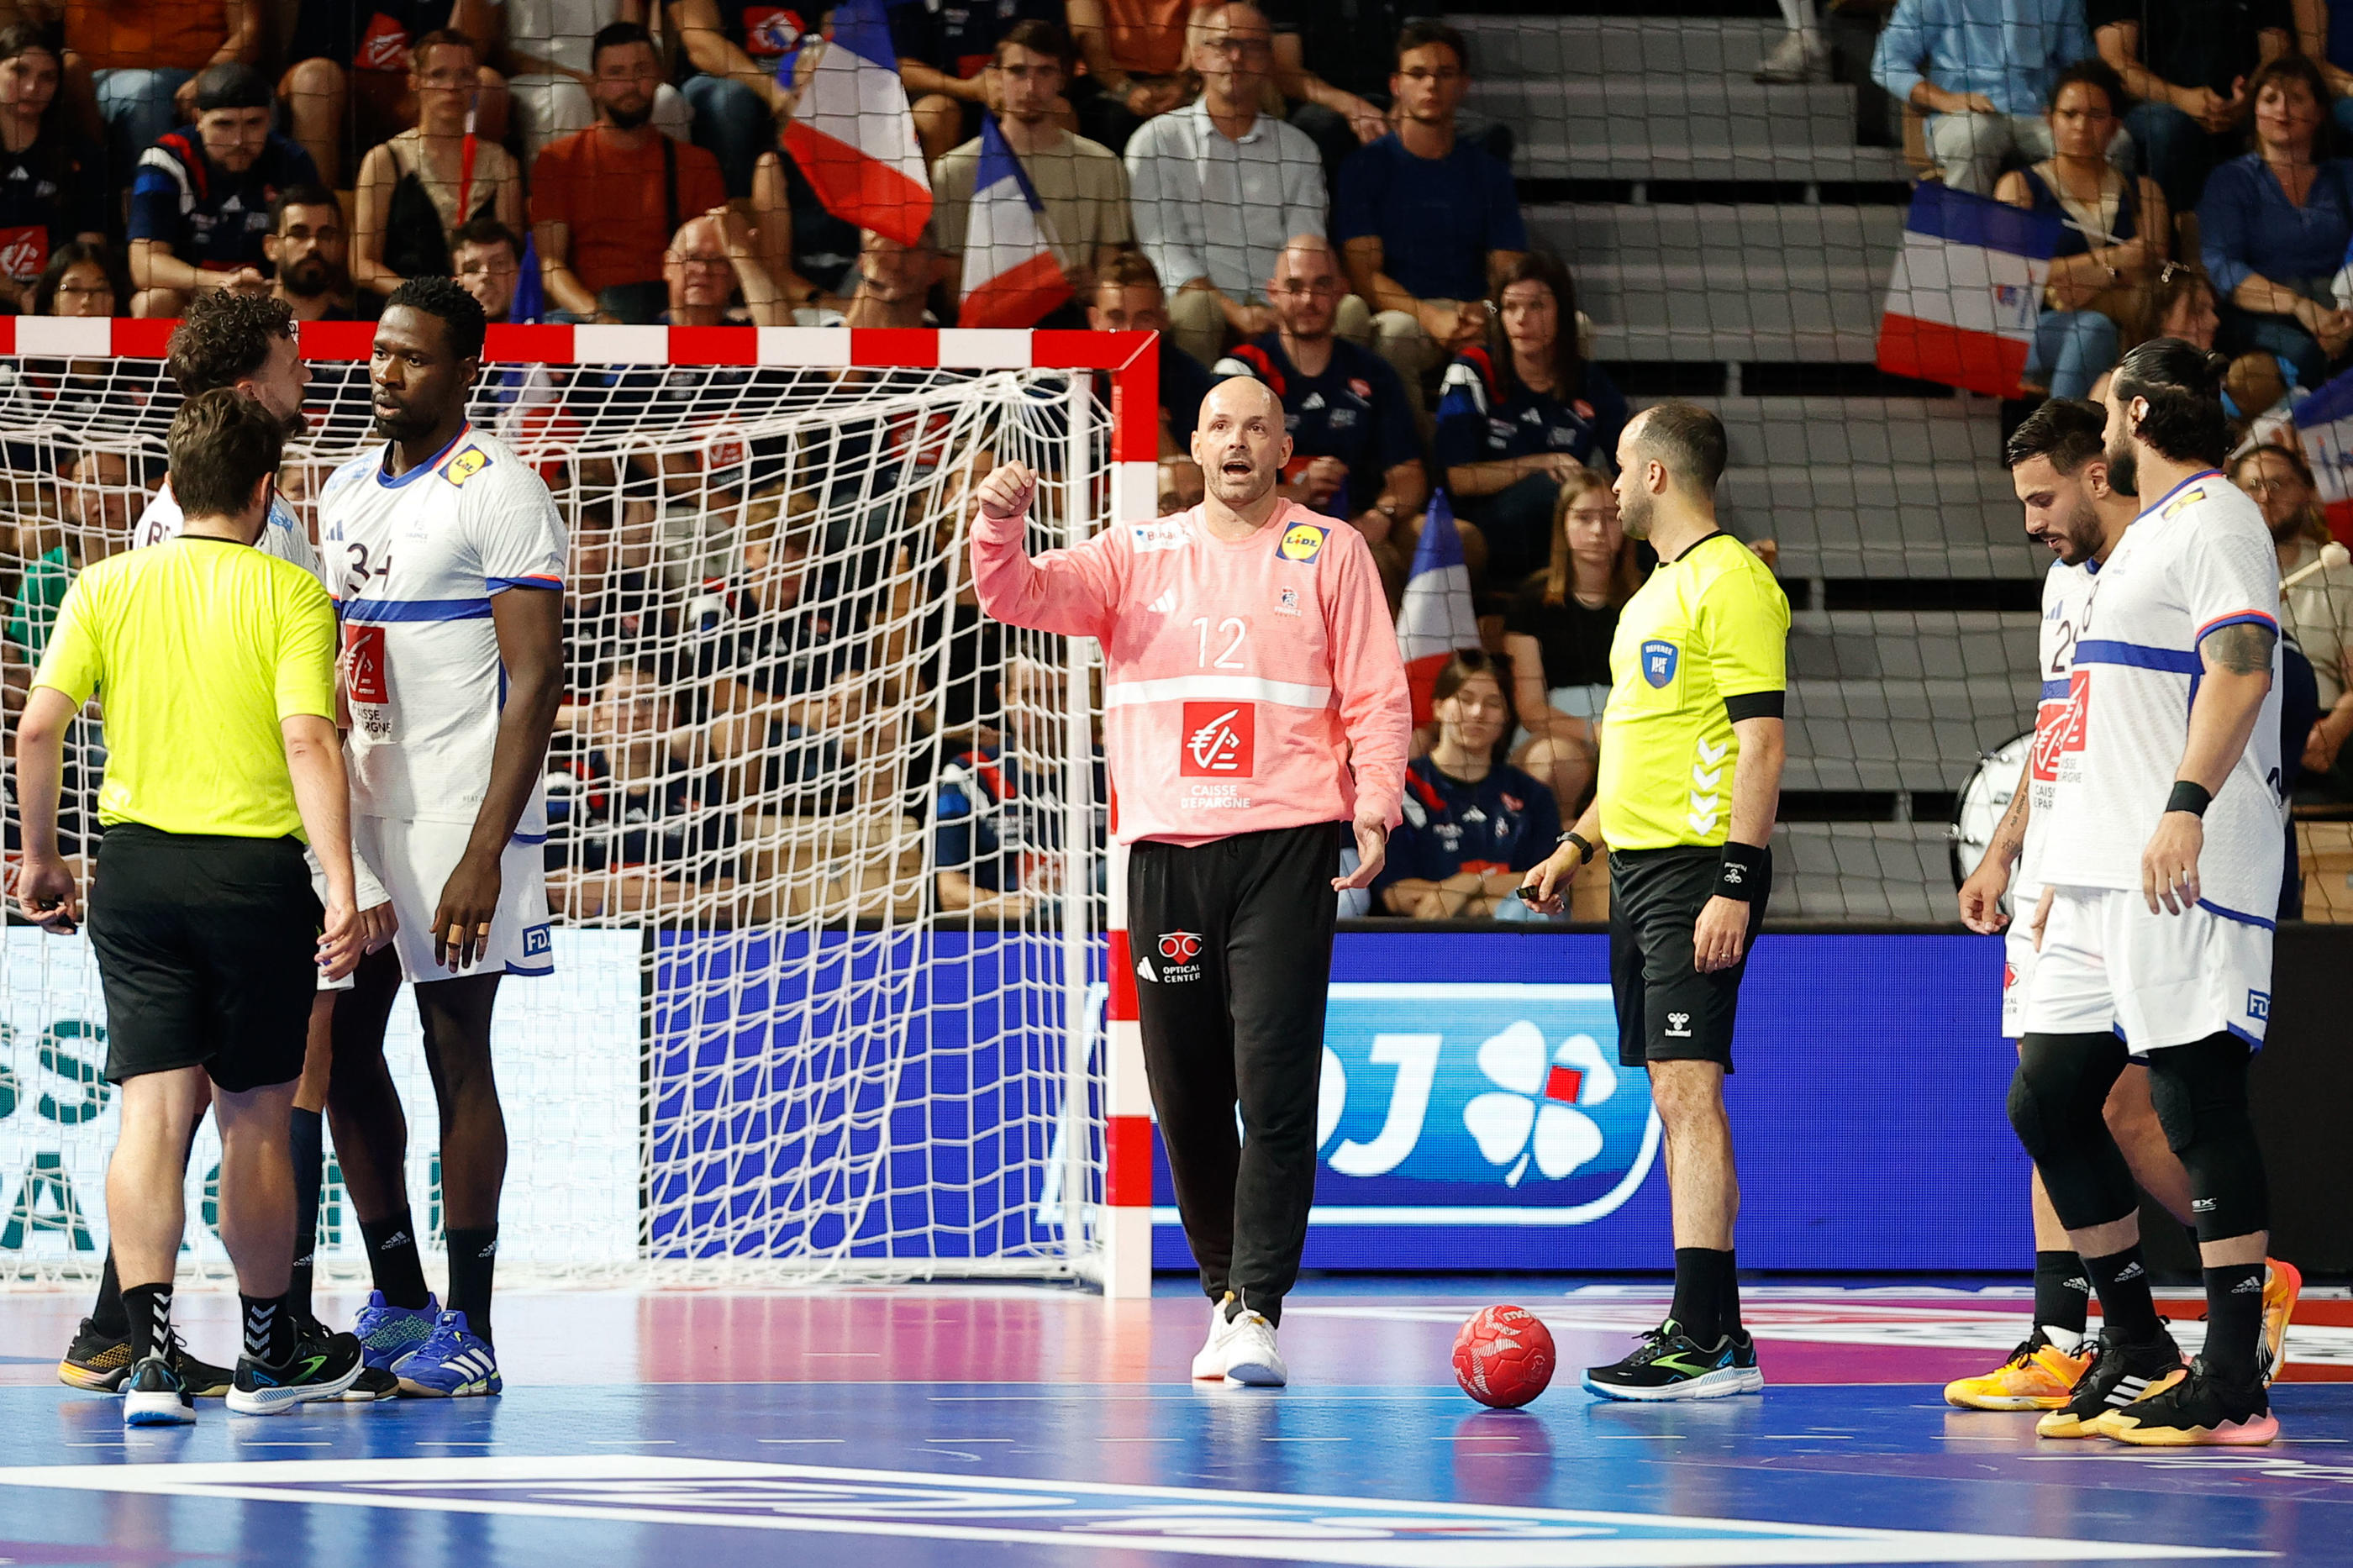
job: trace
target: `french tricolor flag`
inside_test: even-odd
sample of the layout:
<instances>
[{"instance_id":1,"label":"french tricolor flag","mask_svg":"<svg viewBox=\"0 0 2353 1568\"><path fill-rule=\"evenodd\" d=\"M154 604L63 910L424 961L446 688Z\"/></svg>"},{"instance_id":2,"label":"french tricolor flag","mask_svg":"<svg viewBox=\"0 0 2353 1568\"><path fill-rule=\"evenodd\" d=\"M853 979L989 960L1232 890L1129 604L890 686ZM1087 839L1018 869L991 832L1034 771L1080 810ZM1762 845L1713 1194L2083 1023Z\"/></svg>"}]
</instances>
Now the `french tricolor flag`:
<instances>
[{"instance_id":1,"label":"french tricolor flag","mask_svg":"<svg viewBox=\"0 0 2353 1568\"><path fill-rule=\"evenodd\" d=\"M829 36L809 68L783 141L829 213L907 246L918 242L934 203L905 90L901 79L881 0L846 0L832 12ZM794 86L783 68L779 78L788 89Z\"/></svg>"},{"instance_id":2,"label":"french tricolor flag","mask_svg":"<svg viewBox=\"0 0 2353 1568\"><path fill-rule=\"evenodd\" d=\"M1911 204L1903 248L1894 264L1879 337L1877 362L1882 370L2002 398L2017 396L2061 225L2056 215L2037 215L1932 182L1920 184Z\"/></svg>"},{"instance_id":3,"label":"french tricolor flag","mask_svg":"<svg viewBox=\"0 0 2353 1568\"><path fill-rule=\"evenodd\" d=\"M962 270L965 287L959 312L959 325L969 328L1029 328L1071 297L1071 289L1054 252L1054 237L1044 209L1021 163L1005 141L995 115L984 116L979 157L968 217Z\"/></svg>"},{"instance_id":4,"label":"french tricolor flag","mask_svg":"<svg viewBox=\"0 0 2353 1568\"><path fill-rule=\"evenodd\" d=\"M2295 406L2294 418L2300 445L2312 469L2331 535L2341 542L2353 541L2353 371L2328 382Z\"/></svg>"},{"instance_id":5,"label":"french tricolor flag","mask_svg":"<svg viewBox=\"0 0 2353 1568\"><path fill-rule=\"evenodd\" d=\"M1444 489L1432 492L1397 616L1396 631L1408 676L1416 726L1431 722L1432 688L1438 673L1456 651L1482 647L1461 537Z\"/></svg>"}]
</instances>

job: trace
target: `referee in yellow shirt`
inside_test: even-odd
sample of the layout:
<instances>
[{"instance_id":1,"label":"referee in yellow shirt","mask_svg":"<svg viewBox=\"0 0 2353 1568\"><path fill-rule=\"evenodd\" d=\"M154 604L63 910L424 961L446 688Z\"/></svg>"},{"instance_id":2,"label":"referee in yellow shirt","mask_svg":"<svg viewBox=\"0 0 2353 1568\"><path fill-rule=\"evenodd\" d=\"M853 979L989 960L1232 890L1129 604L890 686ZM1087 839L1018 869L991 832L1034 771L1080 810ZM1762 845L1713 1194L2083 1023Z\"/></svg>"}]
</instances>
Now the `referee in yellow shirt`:
<instances>
[{"instance_id":1,"label":"referee in yellow shirt","mask_svg":"<svg viewBox=\"0 0 2353 1568\"><path fill-rule=\"evenodd\" d=\"M107 1078L121 1086L121 1126L107 1180L107 1214L130 1322L133 1363L122 1384L127 1425L191 1422L194 1406L170 1356L173 1280L184 1225L185 1138L205 1097L211 1097L222 1142L220 1230L237 1271L243 1309L243 1351L227 1399L232 1412L266 1415L343 1392L363 1365L356 1340L304 1338L286 1303L296 1226L289 1119L319 969L340 977L358 960L345 773L334 720L336 625L331 600L311 574L253 548L268 512L283 438L280 420L234 389L189 399L167 437L174 490L186 517L180 538L91 564L67 592L18 728L16 762L24 848L17 897L30 918L62 932L79 919L73 878L57 849L57 816L64 729L93 694L103 702L109 752L98 808L102 829L89 917L109 1018ZM326 872L327 908L314 895L302 850L305 832Z\"/></svg>"},{"instance_id":2,"label":"referee in yellow shirt","mask_svg":"<svg viewBox=\"0 0 2353 1568\"><path fill-rule=\"evenodd\" d=\"M1738 986L1771 889L1769 850L1785 752L1783 713L1788 603L1768 568L1715 522L1714 491L1727 459L1725 427L1709 411L1672 401L1648 408L1627 425L1619 444L1616 490L1625 533L1650 542L1661 563L1623 608L1613 640L1596 797L1548 860L1530 872L1522 896L1539 910L1556 910L1567 885L1603 846L1609 851L1611 969L1622 1065L1646 1068L1665 1134L1675 1248L1675 1293L1668 1320L1623 1362L1587 1371L1586 1387L1605 1397L1650 1401L1705 1398L1762 1390L1753 1342L1739 1322L1734 1244L1738 1190L1722 1080L1730 1070Z\"/></svg>"}]
</instances>

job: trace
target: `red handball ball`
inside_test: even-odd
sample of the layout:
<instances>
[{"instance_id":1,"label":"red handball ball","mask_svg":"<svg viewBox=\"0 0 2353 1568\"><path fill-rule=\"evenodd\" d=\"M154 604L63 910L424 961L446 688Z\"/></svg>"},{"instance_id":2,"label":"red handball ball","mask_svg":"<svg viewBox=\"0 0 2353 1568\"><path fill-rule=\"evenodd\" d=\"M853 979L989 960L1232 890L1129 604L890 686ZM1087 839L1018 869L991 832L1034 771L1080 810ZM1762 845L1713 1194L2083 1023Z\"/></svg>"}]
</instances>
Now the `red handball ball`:
<instances>
[{"instance_id":1,"label":"red handball ball","mask_svg":"<svg viewBox=\"0 0 2353 1568\"><path fill-rule=\"evenodd\" d=\"M1459 1384L1473 1400L1493 1408L1517 1408L1531 1403L1547 1388L1556 1366L1556 1354L1550 1332L1536 1317L1518 1306L1499 1305L1483 1308L1462 1325L1452 1349L1452 1365Z\"/></svg>"}]
</instances>

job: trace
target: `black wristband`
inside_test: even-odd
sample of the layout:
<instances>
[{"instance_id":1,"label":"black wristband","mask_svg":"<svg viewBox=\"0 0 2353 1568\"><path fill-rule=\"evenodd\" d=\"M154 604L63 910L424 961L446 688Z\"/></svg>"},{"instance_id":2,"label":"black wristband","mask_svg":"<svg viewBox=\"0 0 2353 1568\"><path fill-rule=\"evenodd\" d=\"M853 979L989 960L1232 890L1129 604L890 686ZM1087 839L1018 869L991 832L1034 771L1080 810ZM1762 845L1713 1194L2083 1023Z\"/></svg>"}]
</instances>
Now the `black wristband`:
<instances>
[{"instance_id":1,"label":"black wristband","mask_svg":"<svg viewBox=\"0 0 2353 1568\"><path fill-rule=\"evenodd\" d=\"M1595 858L1594 847L1573 829L1560 834L1556 845L1573 844L1580 855L1580 866L1591 864Z\"/></svg>"},{"instance_id":2,"label":"black wristband","mask_svg":"<svg viewBox=\"0 0 2353 1568\"><path fill-rule=\"evenodd\" d=\"M1723 847L1715 895L1753 903L1767 896L1769 854L1765 847L1728 840Z\"/></svg>"},{"instance_id":3,"label":"black wristband","mask_svg":"<svg viewBox=\"0 0 2353 1568\"><path fill-rule=\"evenodd\" d=\"M2211 800L2211 793L2193 781L2179 779L2174 783L2165 809L2167 813L2184 812L2201 818Z\"/></svg>"}]
</instances>

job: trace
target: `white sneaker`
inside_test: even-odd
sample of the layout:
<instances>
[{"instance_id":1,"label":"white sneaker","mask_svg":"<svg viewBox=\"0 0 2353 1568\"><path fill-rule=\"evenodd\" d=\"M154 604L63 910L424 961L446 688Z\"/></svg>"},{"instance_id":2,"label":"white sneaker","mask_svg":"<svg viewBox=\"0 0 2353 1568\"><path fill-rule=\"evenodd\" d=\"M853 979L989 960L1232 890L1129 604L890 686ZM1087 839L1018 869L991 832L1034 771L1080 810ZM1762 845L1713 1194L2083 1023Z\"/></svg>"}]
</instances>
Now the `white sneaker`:
<instances>
[{"instance_id":1,"label":"white sneaker","mask_svg":"<svg viewBox=\"0 0 2353 1568\"><path fill-rule=\"evenodd\" d=\"M1767 54L1752 76L1757 83L1788 85L1829 80L1830 51L1818 31L1799 30L1787 33L1781 42Z\"/></svg>"},{"instance_id":2,"label":"white sneaker","mask_svg":"<svg viewBox=\"0 0 2353 1568\"><path fill-rule=\"evenodd\" d=\"M1195 1380L1216 1380L1225 1376L1227 1345L1233 1336L1234 1329L1225 1314L1225 1300L1211 1304L1211 1320L1208 1339L1193 1360L1191 1374ZM1225 1300L1231 1300L1230 1294Z\"/></svg>"},{"instance_id":3,"label":"white sneaker","mask_svg":"<svg viewBox=\"0 0 2353 1568\"><path fill-rule=\"evenodd\" d=\"M1275 1344L1275 1329L1263 1315L1254 1310L1244 1310L1232 1320L1225 1344L1224 1377L1228 1385L1280 1387L1287 1384L1287 1368Z\"/></svg>"}]
</instances>

